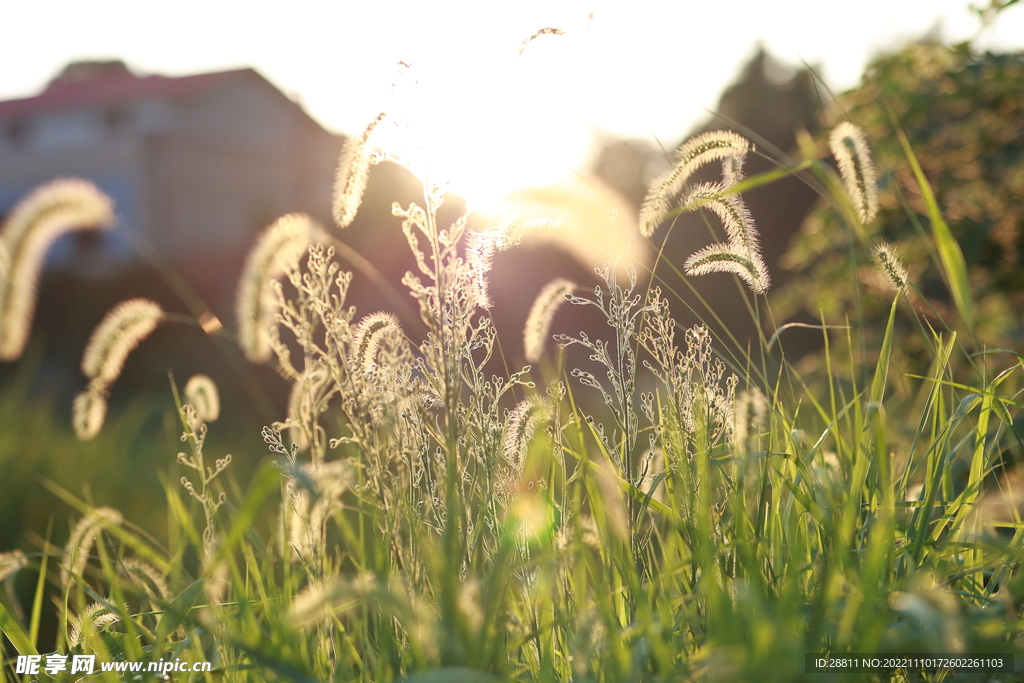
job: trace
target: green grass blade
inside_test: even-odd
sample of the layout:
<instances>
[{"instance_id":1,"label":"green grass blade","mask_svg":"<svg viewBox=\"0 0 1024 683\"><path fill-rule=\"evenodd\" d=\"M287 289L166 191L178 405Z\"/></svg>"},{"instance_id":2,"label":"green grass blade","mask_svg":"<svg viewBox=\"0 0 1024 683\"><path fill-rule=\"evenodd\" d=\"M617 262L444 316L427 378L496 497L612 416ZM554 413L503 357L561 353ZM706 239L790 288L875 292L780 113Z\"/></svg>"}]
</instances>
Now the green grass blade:
<instances>
[{"instance_id":1,"label":"green grass blade","mask_svg":"<svg viewBox=\"0 0 1024 683\"><path fill-rule=\"evenodd\" d=\"M260 511L266 500L279 490L280 484L280 478L279 471L272 465L268 464L256 472L240 508L235 515L230 532L226 534L218 550L221 557L226 557L253 527L257 520Z\"/></svg>"},{"instance_id":2,"label":"green grass blade","mask_svg":"<svg viewBox=\"0 0 1024 683\"><path fill-rule=\"evenodd\" d=\"M967 533L978 530L960 526L968 519L969 514L973 511L982 491L983 480L987 472L986 452L985 448L988 435L990 419L995 401L994 391L1010 373L1003 373L992 380L981 397L981 406L974 432L974 449L972 455L967 486L961 495L964 499L962 507L958 510L953 529L962 529Z\"/></svg>"},{"instance_id":3,"label":"green grass blade","mask_svg":"<svg viewBox=\"0 0 1024 683\"><path fill-rule=\"evenodd\" d=\"M0 631L11 641L18 653L24 655L37 654L36 649L21 623L17 619L8 609L4 600L0 600Z\"/></svg>"},{"instance_id":4,"label":"green grass blade","mask_svg":"<svg viewBox=\"0 0 1024 683\"><path fill-rule=\"evenodd\" d=\"M165 642L170 634L184 621L202 593L204 579L199 579L190 585L170 602L157 624L156 639L157 644Z\"/></svg>"},{"instance_id":5,"label":"green grass blade","mask_svg":"<svg viewBox=\"0 0 1024 683\"><path fill-rule=\"evenodd\" d=\"M772 169L745 179L734 185L727 187L720 193L716 195L717 198L740 194L748 191L777 181L790 175L794 175L813 166L814 160L803 160L798 162ZM669 212L668 217L677 216L688 211L680 207Z\"/></svg>"},{"instance_id":6,"label":"green grass blade","mask_svg":"<svg viewBox=\"0 0 1024 683\"><path fill-rule=\"evenodd\" d=\"M879 356L869 394L869 403L881 403L884 395L893 340L893 333L898 301L898 296L892 304Z\"/></svg>"},{"instance_id":7,"label":"green grass blade","mask_svg":"<svg viewBox=\"0 0 1024 683\"><path fill-rule=\"evenodd\" d=\"M434 669L423 670L412 673L400 679L401 683L496 683L500 680L497 676L481 671L458 667L443 667Z\"/></svg>"},{"instance_id":8,"label":"green grass blade","mask_svg":"<svg viewBox=\"0 0 1024 683\"><path fill-rule=\"evenodd\" d=\"M141 557L157 568L160 572L169 572L171 568L167 560L145 543L139 537L119 526L110 526L105 529L106 532L115 537L133 550ZM45 478L40 478L41 483L56 496L79 511L82 515L87 515L93 512L94 508L79 499L54 482Z\"/></svg>"},{"instance_id":9,"label":"green grass blade","mask_svg":"<svg viewBox=\"0 0 1024 683\"><path fill-rule=\"evenodd\" d=\"M973 330L973 305L966 264L962 251L941 214L937 201L907 138L901 129L897 127L896 132L913 171L923 199L927 207L932 228L942 263L944 276L958 310L969 330Z\"/></svg>"},{"instance_id":10,"label":"green grass blade","mask_svg":"<svg viewBox=\"0 0 1024 683\"><path fill-rule=\"evenodd\" d=\"M30 619L29 634L30 640L34 645L38 644L38 636L41 614L44 590L45 587L53 520L51 515L48 523L39 573L35 592L33 597L32 610Z\"/></svg>"}]
</instances>

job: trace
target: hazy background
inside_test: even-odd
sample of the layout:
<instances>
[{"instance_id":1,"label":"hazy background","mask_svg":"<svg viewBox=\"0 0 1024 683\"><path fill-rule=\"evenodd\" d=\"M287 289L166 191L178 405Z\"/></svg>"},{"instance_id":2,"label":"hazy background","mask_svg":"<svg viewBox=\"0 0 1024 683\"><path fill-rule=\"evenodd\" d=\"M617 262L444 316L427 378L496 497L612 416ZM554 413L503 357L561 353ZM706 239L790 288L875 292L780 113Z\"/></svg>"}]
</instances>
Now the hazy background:
<instances>
[{"instance_id":1,"label":"hazy background","mask_svg":"<svg viewBox=\"0 0 1024 683\"><path fill-rule=\"evenodd\" d=\"M837 92L855 86L869 58L932 31L953 42L976 36L981 25L963 0L868 0L854 4L799 0L772 2L543 2L528 0L511 4L468 2L256 2L249 0L184 0L170 4L106 0L97 2L8 3L3 12L9 31L0 44L0 100L33 95L71 59L121 58L138 71L177 76L251 65L300 103L330 131L349 133L358 130L380 110L412 109L435 139L444 139L449 174L463 193L480 202L513 188L543 183L569 174L584 163L594 129L675 144L715 103L761 42L771 53L791 65L810 62ZM1012 49L1024 45L1024 6L1010 7L976 45ZM517 60L520 42L543 26L564 29L563 37L541 37ZM411 98L403 87L405 102L397 102L393 83L418 79L421 86ZM398 67L400 61L413 65L412 72Z\"/></svg>"}]
</instances>

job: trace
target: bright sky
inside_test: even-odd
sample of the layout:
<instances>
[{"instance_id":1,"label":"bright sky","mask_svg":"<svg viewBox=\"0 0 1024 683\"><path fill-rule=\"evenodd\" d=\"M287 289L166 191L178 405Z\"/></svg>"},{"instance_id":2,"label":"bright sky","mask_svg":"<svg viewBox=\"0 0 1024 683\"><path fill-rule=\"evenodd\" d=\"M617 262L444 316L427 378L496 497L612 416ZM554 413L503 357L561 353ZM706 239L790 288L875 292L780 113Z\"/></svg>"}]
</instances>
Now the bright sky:
<instances>
[{"instance_id":1,"label":"bright sky","mask_svg":"<svg viewBox=\"0 0 1024 683\"><path fill-rule=\"evenodd\" d=\"M967 9L969 0L863 0L840 3L817 0L721 0L717 1L665 0L518 0L514 3L470 1L343 1L181 0L159 3L130 0L8 2L2 11L6 30L0 48L0 99L34 95L69 59L121 57L137 71L178 75L253 65L331 130L356 133L381 110L404 111L420 120L427 143L445 150L442 166L457 188L480 202L502 191L564 177L583 166L593 129L676 142L714 103L761 41L776 56L792 64L818 63L825 78L837 91L855 85L868 58L939 26L945 39L960 40L974 36L980 24ZM1024 6L1014 6L980 40L983 46L1024 48ZM541 36L517 59L522 40L544 26L561 28L565 36ZM411 71L397 67L399 60L414 65Z\"/></svg>"}]
</instances>

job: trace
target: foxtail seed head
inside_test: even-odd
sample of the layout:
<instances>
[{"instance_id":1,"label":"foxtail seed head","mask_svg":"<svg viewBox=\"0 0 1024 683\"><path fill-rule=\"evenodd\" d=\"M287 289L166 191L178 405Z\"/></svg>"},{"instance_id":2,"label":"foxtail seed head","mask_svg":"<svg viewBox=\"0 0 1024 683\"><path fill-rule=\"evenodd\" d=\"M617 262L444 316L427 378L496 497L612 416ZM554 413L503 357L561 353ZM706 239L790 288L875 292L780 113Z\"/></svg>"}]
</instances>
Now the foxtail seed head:
<instances>
[{"instance_id":1,"label":"foxtail seed head","mask_svg":"<svg viewBox=\"0 0 1024 683\"><path fill-rule=\"evenodd\" d=\"M736 443L742 448L746 448L748 439L751 435L760 433L766 427L768 411L768 405L763 393L757 387L741 392L735 399L733 436Z\"/></svg>"},{"instance_id":2,"label":"foxtail seed head","mask_svg":"<svg viewBox=\"0 0 1024 683\"><path fill-rule=\"evenodd\" d=\"M368 144L373 131L385 116L382 112L369 124L360 136L348 138L339 161L334 190L333 216L338 227L343 229L352 223L361 203L368 177L371 158L371 150Z\"/></svg>"},{"instance_id":3,"label":"foxtail seed head","mask_svg":"<svg viewBox=\"0 0 1024 683\"><path fill-rule=\"evenodd\" d=\"M98 434L104 423L107 410L107 402L103 392L95 388L91 388L77 395L73 402L72 409L72 425L77 437L82 441L90 440Z\"/></svg>"},{"instance_id":4,"label":"foxtail seed head","mask_svg":"<svg viewBox=\"0 0 1024 683\"><path fill-rule=\"evenodd\" d=\"M723 185L727 188L739 183L744 178L743 169L743 165L745 157L741 155L727 156L723 160Z\"/></svg>"},{"instance_id":5,"label":"foxtail seed head","mask_svg":"<svg viewBox=\"0 0 1024 683\"><path fill-rule=\"evenodd\" d=\"M539 29L528 38L523 41L518 50L518 55L521 56L530 44L535 40L541 36L548 35L555 35L560 36L565 34L564 30L554 27L547 27Z\"/></svg>"},{"instance_id":6,"label":"foxtail seed head","mask_svg":"<svg viewBox=\"0 0 1024 683\"><path fill-rule=\"evenodd\" d=\"M557 278L549 283L541 290L530 310L524 329L524 350L527 361L532 362L539 361L543 353L544 345L548 338L553 318L559 307L566 299L566 295L570 294L577 288L574 282L561 278Z\"/></svg>"},{"instance_id":7,"label":"foxtail seed head","mask_svg":"<svg viewBox=\"0 0 1024 683\"><path fill-rule=\"evenodd\" d=\"M488 309L492 304L487 287L488 283L487 276L491 269L496 245L496 240L499 236L497 232L493 230L481 232L471 232L468 236L466 242L466 262L472 273L472 281L473 293L477 307Z\"/></svg>"},{"instance_id":8,"label":"foxtail seed head","mask_svg":"<svg viewBox=\"0 0 1024 683\"><path fill-rule=\"evenodd\" d=\"M13 576L22 569L28 566L28 562L26 557L22 551L18 550L0 553L0 581L3 581Z\"/></svg>"},{"instance_id":9,"label":"foxtail seed head","mask_svg":"<svg viewBox=\"0 0 1024 683\"><path fill-rule=\"evenodd\" d=\"M727 244L713 244L691 255L684 264L686 274L695 276L717 272L734 273L747 282L755 294L764 294L770 286L770 277L760 255L756 253L744 253Z\"/></svg>"},{"instance_id":10,"label":"foxtail seed head","mask_svg":"<svg viewBox=\"0 0 1024 683\"><path fill-rule=\"evenodd\" d=\"M517 475L521 474L530 443L538 426L543 422L550 419L553 409L550 401L542 397L534 395L519 402L509 415L505 433L503 451L505 456Z\"/></svg>"},{"instance_id":11,"label":"foxtail seed head","mask_svg":"<svg viewBox=\"0 0 1024 683\"><path fill-rule=\"evenodd\" d=\"M161 574L152 565L138 558L125 558L121 564L122 572L135 584L154 597L166 602L171 600L172 596L166 582Z\"/></svg>"},{"instance_id":12,"label":"foxtail seed head","mask_svg":"<svg viewBox=\"0 0 1024 683\"><path fill-rule=\"evenodd\" d=\"M239 343L247 358L253 362L264 362L269 359L272 351L270 329L277 311L277 304L271 284L289 269L295 267L315 237L320 231L319 226L307 215L298 213L283 216L262 232L248 256L240 279L236 303L236 312L239 329Z\"/></svg>"},{"instance_id":13,"label":"foxtail seed head","mask_svg":"<svg viewBox=\"0 0 1024 683\"><path fill-rule=\"evenodd\" d=\"M526 212L503 221L483 231L470 233L466 241L466 263L470 267L473 277L473 292L476 305L486 309L491 307L492 303L487 290L487 276L492 266L494 254L517 246L528 233L544 230L553 230L565 223L568 217L564 212L558 211L546 210L542 213Z\"/></svg>"},{"instance_id":14,"label":"foxtail seed head","mask_svg":"<svg viewBox=\"0 0 1024 683\"><path fill-rule=\"evenodd\" d=\"M194 408L198 421L207 423L218 420L220 408L219 396L216 384L208 376L200 374L192 377L186 384L184 390L186 402Z\"/></svg>"},{"instance_id":15,"label":"foxtail seed head","mask_svg":"<svg viewBox=\"0 0 1024 683\"><path fill-rule=\"evenodd\" d=\"M21 355L29 334L36 302L36 291L40 274L47 251L60 236L72 231L90 229L110 229L114 223L113 201L90 182L76 179L58 179L34 190L14 207L0 230L0 346L0 360L14 360Z\"/></svg>"},{"instance_id":16,"label":"foxtail seed head","mask_svg":"<svg viewBox=\"0 0 1024 683\"><path fill-rule=\"evenodd\" d=\"M373 376L377 370L377 359L381 344L388 335L401 335L401 330L398 319L392 313L378 312L364 317L356 327L351 340L349 363L354 372L357 368L367 376Z\"/></svg>"},{"instance_id":17,"label":"foxtail seed head","mask_svg":"<svg viewBox=\"0 0 1024 683\"><path fill-rule=\"evenodd\" d=\"M64 550L64 556L61 567L62 579L61 584L66 586L70 575L80 575L86 565L91 549L96 537L106 528L119 525L124 521L120 512L114 509L106 507L101 507L93 510L79 521L72 531Z\"/></svg>"},{"instance_id":18,"label":"foxtail seed head","mask_svg":"<svg viewBox=\"0 0 1024 683\"><path fill-rule=\"evenodd\" d=\"M303 427L292 426L289 430L289 439L304 452L309 446L309 440L306 433L306 426L310 426L317 416L316 411L316 405L320 399L323 386L329 378L329 372L325 365L317 363L309 363L302 375L293 384L289 399L288 410L289 418Z\"/></svg>"},{"instance_id":19,"label":"foxtail seed head","mask_svg":"<svg viewBox=\"0 0 1024 683\"><path fill-rule=\"evenodd\" d=\"M689 210L700 208L706 208L717 214L725 227L729 243L737 248L739 252L760 253L758 233L749 210L738 194L719 196L728 189L720 183L703 183L695 186L683 204L684 209Z\"/></svg>"},{"instance_id":20,"label":"foxtail seed head","mask_svg":"<svg viewBox=\"0 0 1024 683\"><path fill-rule=\"evenodd\" d=\"M110 624L120 620L120 616L115 612L111 611L109 607L96 601L88 605L81 615L73 619L68 637L70 647L79 647L92 636L97 634Z\"/></svg>"},{"instance_id":21,"label":"foxtail seed head","mask_svg":"<svg viewBox=\"0 0 1024 683\"><path fill-rule=\"evenodd\" d=\"M653 182L641 209L639 220L639 226L643 236L650 237L668 214L672 202L682 189L693 172L703 165L712 161L732 157L744 157L751 148L751 144L743 137L729 131L716 131L700 135L689 140L680 147L676 154L677 164ZM735 177L739 172L739 167L733 167L728 173Z\"/></svg>"},{"instance_id":22,"label":"foxtail seed head","mask_svg":"<svg viewBox=\"0 0 1024 683\"><path fill-rule=\"evenodd\" d=\"M862 129L844 120L832 130L830 137L830 148L839 165L839 170L848 194L860 220L865 224L870 222L878 212L878 200L876 182L876 173Z\"/></svg>"},{"instance_id":23,"label":"foxtail seed head","mask_svg":"<svg viewBox=\"0 0 1024 683\"><path fill-rule=\"evenodd\" d=\"M897 254L894 247L883 242L878 244L873 251L874 260L884 279L893 291L900 293L905 293L908 283L908 273L903 263Z\"/></svg>"},{"instance_id":24,"label":"foxtail seed head","mask_svg":"<svg viewBox=\"0 0 1024 683\"><path fill-rule=\"evenodd\" d=\"M524 237L529 233L557 229L565 223L568 217L565 212L559 211L545 210L542 214L526 213L501 222L490 230L495 247L497 251L505 251L520 244Z\"/></svg>"},{"instance_id":25,"label":"foxtail seed head","mask_svg":"<svg viewBox=\"0 0 1024 683\"><path fill-rule=\"evenodd\" d=\"M154 302L143 298L126 300L110 310L93 332L83 354L81 369L86 376L97 381L104 386L111 384L117 379L130 352L153 331L164 315L160 306Z\"/></svg>"},{"instance_id":26,"label":"foxtail seed head","mask_svg":"<svg viewBox=\"0 0 1024 683\"><path fill-rule=\"evenodd\" d=\"M375 576L370 571L365 571L355 577L349 578L335 575L325 580L312 581L294 598L286 614L286 623L297 630L320 620L330 620L343 605L361 597L370 595L380 589Z\"/></svg>"}]
</instances>

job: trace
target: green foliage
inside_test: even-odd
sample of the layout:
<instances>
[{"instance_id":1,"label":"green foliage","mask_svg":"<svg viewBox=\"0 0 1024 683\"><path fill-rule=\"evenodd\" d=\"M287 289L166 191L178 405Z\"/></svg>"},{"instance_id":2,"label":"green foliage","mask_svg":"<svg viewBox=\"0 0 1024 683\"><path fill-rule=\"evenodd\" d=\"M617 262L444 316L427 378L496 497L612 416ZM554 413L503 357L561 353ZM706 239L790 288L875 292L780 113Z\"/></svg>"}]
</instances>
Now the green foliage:
<instances>
[{"instance_id":1,"label":"green foliage","mask_svg":"<svg viewBox=\"0 0 1024 683\"><path fill-rule=\"evenodd\" d=\"M152 499L162 494L156 469L164 459L161 454L166 448L166 434L160 421L159 402L151 397L137 396L113 427L92 442L79 441L71 429L68 407L59 407L41 391L32 390L39 380L38 357L33 349L0 391L0 498L0 547L10 548L28 533L41 533L51 516L65 528L69 510L54 503L37 484L42 477L79 492L86 486L96 500L113 500L136 521L148 527L162 523L163 512L152 507Z\"/></svg>"},{"instance_id":2,"label":"green foliage","mask_svg":"<svg viewBox=\"0 0 1024 683\"><path fill-rule=\"evenodd\" d=\"M1022 339L1019 311L1024 303L1024 269L1020 268L1024 245L1024 137L1024 54L977 53L968 43L950 47L935 41L922 41L876 61L868 68L861 86L840 96L829 118L848 118L864 129L882 172L879 216L861 235L825 204L807 220L786 257L786 266L800 275L775 301L777 313L786 318L802 308L816 318L820 308L831 317L847 314L880 330L885 307L870 300L856 301L850 280L871 286L878 283L866 256L875 241L894 243L910 268L914 308L934 327L972 328L969 310L974 309L973 340L979 348ZM909 339L911 354L919 354L926 342ZM958 244L967 273L962 274L955 248ZM917 355L919 365L927 363L927 356ZM910 147L900 143L903 135Z\"/></svg>"}]
</instances>

